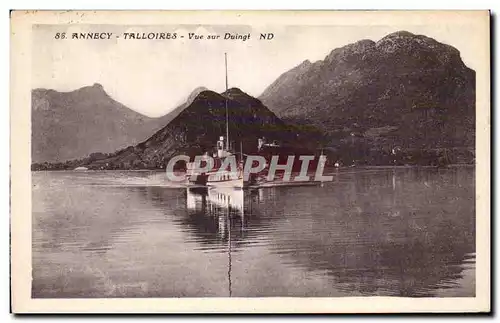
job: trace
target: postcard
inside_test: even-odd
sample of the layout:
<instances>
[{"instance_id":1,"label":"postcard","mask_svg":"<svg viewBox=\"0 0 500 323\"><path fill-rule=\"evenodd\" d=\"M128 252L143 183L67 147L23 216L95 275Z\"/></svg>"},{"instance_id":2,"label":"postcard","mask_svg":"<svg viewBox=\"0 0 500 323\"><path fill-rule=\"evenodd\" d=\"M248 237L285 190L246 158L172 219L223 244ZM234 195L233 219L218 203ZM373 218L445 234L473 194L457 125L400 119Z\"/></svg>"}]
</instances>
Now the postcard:
<instances>
[{"instance_id":1,"label":"postcard","mask_svg":"<svg viewBox=\"0 0 500 323\"><path fill-rule=\"evenodd\" d=\"M490 312L490 12L484 11L11 11L11 268L12 312L17 313L359 313Z\"/></svg>"}]
</instances>

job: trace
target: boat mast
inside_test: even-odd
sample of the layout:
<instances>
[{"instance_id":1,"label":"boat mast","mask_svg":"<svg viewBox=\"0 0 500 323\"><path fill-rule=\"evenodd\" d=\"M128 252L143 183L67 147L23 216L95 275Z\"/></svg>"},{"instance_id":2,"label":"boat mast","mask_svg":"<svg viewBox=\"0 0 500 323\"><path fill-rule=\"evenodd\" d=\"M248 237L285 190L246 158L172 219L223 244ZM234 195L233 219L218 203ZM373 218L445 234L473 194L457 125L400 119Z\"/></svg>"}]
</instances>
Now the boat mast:
<instances>
[{"instance_id":1,"label":"boat mast","mask_svg":"<svg viewBox=\"0 0 500 323\"><path fill-rule=\"evenodd\" d=\"M226 150L229 151L229 129L228 124L229 120L228 115L228 104L227 100L228 90L228 82L227 63L227 53L225 53L225 85L226 91L225 100L226 120Z\"/></svg>"},{"instance_id":2,"label":"boat mast","mask_svg":"<svg viewBox=\"0 0 500 323\"><path fill-rule=\"evenodd\" d=\"M240 160L242 163L243 159L243 152L242 143L240 140Z\"/></svg>"},{"instance_id":3,"label":"boat mast","mask_svg":"<svg viewBox=\"0 0 500 323\"><path fill-rule=\"evenodd\" d=\"M232 248L231 243L232 245L231 238L231 220L230 207L228 202L227 206L227 210L228 236L228 285L229 297L233 296L232 295L232 281L231 277L232 263L232 258L231 251Z\"/></svg>"}]
</instances>

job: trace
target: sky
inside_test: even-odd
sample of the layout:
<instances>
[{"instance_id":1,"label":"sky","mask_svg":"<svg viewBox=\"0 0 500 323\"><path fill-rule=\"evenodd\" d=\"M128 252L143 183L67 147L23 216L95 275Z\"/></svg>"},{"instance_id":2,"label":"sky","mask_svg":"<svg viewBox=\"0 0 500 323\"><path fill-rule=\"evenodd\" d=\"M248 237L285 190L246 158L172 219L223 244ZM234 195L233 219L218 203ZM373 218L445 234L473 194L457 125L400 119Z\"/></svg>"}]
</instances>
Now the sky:
<instances>
[{"instance_id":1,"label":"sky","mask_svg":"<svg viewBox=\"0 0 500 323\"><path fill-rule=\"evenodd\" d=\"M455 47L460 51L462 59L467 66L474 69L478 62L474 61L475 30L466 25L443 25L437 21L432 25L419 26L411 25L389 26L385 25L355 26L312 26L182 25L129 26L115 25L34 25L33 30L32 88L43 88L66 92L99 83L110 96L131 109L151 117L160 117L184 102L194 89L201 86L219 92L225 90L224 53L228 54L228 77L229 87L237 87L251 95L257 97L280 75L307 59L312 62L323 59L334 49L362 39L377 41L389 33L402 30L425 35ZM110 40L55 39L55 34L63 32L67 34L105 32L114 33ZM123 39L123 33L177 33L177 39L165 40L143 40ZM220 40L188 40L188 32L200 35L222 35ZM242 35L250 34L250 40L223 40L225 32ZM273 40L258 40L259 33L274 33Z\"/></svg>"}]
</instances>

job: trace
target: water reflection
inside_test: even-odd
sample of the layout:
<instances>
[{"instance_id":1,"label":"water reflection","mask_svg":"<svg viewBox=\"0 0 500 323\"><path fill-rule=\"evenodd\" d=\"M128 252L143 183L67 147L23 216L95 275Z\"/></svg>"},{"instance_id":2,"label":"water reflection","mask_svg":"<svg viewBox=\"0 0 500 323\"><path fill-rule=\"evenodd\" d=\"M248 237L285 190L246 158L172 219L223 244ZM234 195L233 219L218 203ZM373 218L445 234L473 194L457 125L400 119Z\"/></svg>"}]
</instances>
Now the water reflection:
<instances>
[{"instance_id":1,"label":"water reflection","mask_svg":"<svg viewBox=\"0 0 500 323\"><path fill-rule=\"evenodd\" d=\"M81 178L78 186L71 186L71 176L63 180L60 174L51 175L59 184L34 191L33 227L34 297L161 297L184 296L335 296L390 295L411 297L434 296L475 296L475 209L473 169L431 170L360 170L336 174L333 182L317 187L277 187L250 191L217 189L197 190L157 187L92 187L93 178L88 179L88 186ZM49 178L35 178L35 183L53 180Z\"/></svg>"},{"instance_id":2,"label":"water reflection","mask_svg":"<svg viewBox=\"0 0 500 323\"><path fill-rule=\"evenodd\" d=\"M392 295L412 297L434 296L437 290L453 289L464 276L475 258L475 240L474 203L472 199L471 176L459 172L448 178L449 174L428 171L398 172L393 170L382 174L362 173L347 174L335 182L322 187L271 188L248 192L236 191L233 196L210 190L206 192L187 192L188 225L196 227L203 243L227 242L233 240L235 250L244 245L251 246L256 235L286 264L316 273L321 272L330 277L331 288L355 295ZM472 286L469 293L475 294Z\"/></svg>"},{"instance_id":3,"label":"water reflection","mask_svg":"<svg viewBox=\"0 0 500 323\"><path fill-rule=\"evenodd\" d=\"M232 249L233 239L239 240L243 237L245 219L244 218L244 191L240 189L222 188L205 188L189 189L186 190L186 207L189 221L183 223L189 225L202 229L198 233L204 237L204 242L219 242L227 243L228 265L228 290L229 296L232 296L232 282L231 278L232 260Z\"/></svg>"}]
</instances>

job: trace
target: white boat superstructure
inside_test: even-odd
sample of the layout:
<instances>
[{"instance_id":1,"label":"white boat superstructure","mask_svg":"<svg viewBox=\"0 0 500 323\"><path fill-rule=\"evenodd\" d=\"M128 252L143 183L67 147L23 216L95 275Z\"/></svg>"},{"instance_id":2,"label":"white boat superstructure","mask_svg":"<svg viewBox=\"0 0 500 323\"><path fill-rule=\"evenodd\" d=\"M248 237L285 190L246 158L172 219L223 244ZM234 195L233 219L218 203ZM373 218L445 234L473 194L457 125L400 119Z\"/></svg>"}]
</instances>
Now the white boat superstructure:
<instances>
[{"instance_id":1,"label":"white boat superstructure","mask_svg":"<svg viewBox=\"0 0 500 323\"><path fill-rule=\"evenodd\" d=\"M226 188L239 189L243 188L243 177L240 169L233 171L226 170L211 172L207 173L208 178L207 179L207 186Z\"/></svg>"}]
</instances>

